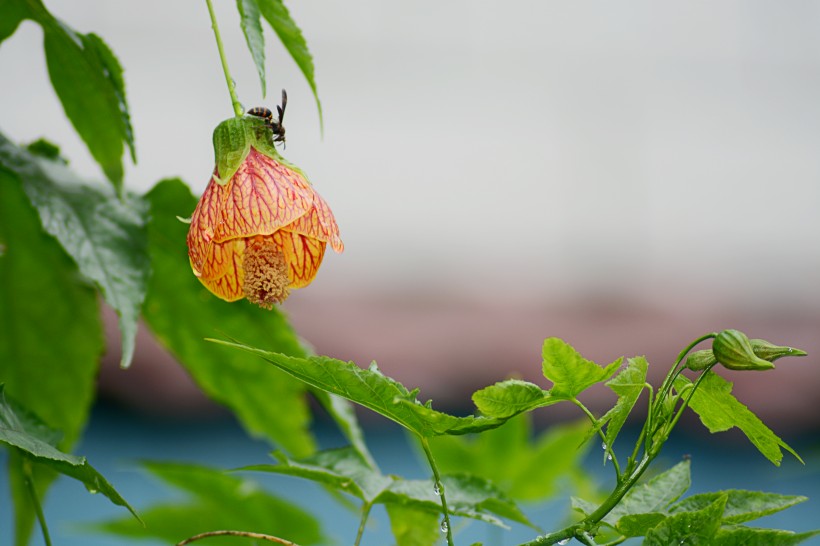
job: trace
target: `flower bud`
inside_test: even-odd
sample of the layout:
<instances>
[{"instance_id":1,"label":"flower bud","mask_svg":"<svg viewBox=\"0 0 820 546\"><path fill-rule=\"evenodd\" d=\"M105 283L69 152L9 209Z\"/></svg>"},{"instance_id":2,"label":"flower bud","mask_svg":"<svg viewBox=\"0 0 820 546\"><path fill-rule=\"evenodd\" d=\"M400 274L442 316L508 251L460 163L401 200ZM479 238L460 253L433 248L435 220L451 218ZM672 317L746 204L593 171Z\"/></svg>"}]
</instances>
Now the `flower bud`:
<instances>
[{"instance_id":1,"label":"flower bud","mask_svg":"<svg viewBox=\"0 0 820 546\"><path fill-rule=\"evenodd\" d=\"M717 361L712 350L702 350L691 353L687 358L685 367L694 371L700 371L715 364Z\"/></svg>"},{"instance_id":2,"label":"flower bud","mask_svg":"<svg viewBox=\"0 0 820 546\"><path fill-rule=\"evenodd\" d=\"M784 346L777 346L765 340L759 339L751 339L750 342L752 348L755 355L767 361L772 362L784 356L806 356L807 352L795 348Z\"/></svg>"},{"instance_id":3,"label":"flower bud","mask_svg":"<svg viewBox=\"0 0 820 546\"><path fill-rule=\"evenodd\" d=\"M746 335L737 330L727 329L718 334L713 343L713 352L716 360L726 368L734 370L765 370L775 368L772 363L757 356L754 351L750 341Z\"/></svg>"}]
</instances>

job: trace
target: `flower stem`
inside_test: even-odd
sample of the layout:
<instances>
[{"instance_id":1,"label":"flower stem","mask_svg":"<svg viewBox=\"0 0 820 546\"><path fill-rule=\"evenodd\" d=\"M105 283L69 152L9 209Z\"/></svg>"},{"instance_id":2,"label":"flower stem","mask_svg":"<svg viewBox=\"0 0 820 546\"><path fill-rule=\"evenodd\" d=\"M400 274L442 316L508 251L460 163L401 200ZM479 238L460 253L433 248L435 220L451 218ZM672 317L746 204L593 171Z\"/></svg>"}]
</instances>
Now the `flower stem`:
<instances>
[{"instance_id":1,"label":"flower stem","mask_svg":"<svg viewBox=\"0 0 820 546\"><path fill-rule=\"evenodd\" d=\"M431 468L434 476L435 486L441 499L441 504L444 515L444 524L446 527L447 546L454 546L452 534L452 526L450 521L448 508L447 508L445 488L441 482L441 478L431 450L427 438L422 437L420 438L422 446ZM444 525L441 529L444 530Z\"/></svg>"},{"instance_id":2,"label":"flower stem","mask_svg":"<svg viewBox=\"0 0 820 546\"><path fill-rule=\"evenodd\" d=\"M243 108L237 97L235 89L235 84L230 73L221 38L211 0L206 0L212 25L223 70L231 99L234 112L237 117L243 116Z\"/></svg>"}]
</instances>

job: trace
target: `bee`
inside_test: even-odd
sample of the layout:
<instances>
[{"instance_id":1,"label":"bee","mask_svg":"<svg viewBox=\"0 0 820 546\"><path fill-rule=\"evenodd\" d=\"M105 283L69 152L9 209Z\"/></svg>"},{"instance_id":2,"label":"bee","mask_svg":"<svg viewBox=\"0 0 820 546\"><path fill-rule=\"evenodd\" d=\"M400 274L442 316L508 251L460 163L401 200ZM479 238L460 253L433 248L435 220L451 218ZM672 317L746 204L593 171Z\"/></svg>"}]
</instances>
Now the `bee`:
<instances>
[{"instance_id":1,"label":"bee","mask_svg":"<svg viewBox=\"0 0 820 546\"><path fill-rule=\"evenodd\" d=\"M282 93L282 102L281 106L277 106L278 120L274 120L272 111L268 108L264 107L256 107L250 108L247 112L248 115L259 117L264 120L264 126L268 128L272 131L274 143L281 142L284 146L285 140L285 129L283 125L283 119L285 110L287 103L287 93L283 88Z\"/></svg>"}]
</instances>

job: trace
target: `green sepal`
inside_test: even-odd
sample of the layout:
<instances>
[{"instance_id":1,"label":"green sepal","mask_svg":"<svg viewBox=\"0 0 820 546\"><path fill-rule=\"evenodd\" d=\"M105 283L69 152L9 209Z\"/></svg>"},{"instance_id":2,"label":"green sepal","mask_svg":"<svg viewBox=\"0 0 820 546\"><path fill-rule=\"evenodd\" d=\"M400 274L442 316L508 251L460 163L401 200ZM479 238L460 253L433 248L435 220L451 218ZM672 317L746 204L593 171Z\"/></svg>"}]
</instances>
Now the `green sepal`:
<instances>
[{"instance_id":1,"label":"green sepal","mask_svg":"<svg viewBox=\"0 0 820 546\"><path fill-rule=\"evenodd\" d=\"M234 117L223 121L214 130L213 139L215 159L218 175L213 177L221 186L228 183L239 168L250 152L251 146L257 151L294 170L301 171L284 160L275 148L273 143L272 132L265 124L263 119L257 116L246 115L239 117Z\"/></svg>"},{"instance_id":2,"label":"green sepal","mask_svg":"<svg viewBox=\"0 0 820 546\"><path fill-rule=\"evenodd\" d=\"M717 363L717 361L712 350L707 349L693 352L687 358L685 367L694 371L701 371Z\"/></svg>"},{"instance_id":3,"label":"green sepal","mask_svg":"<svg viewBox=\"0 0 820 546\"><path fill-rule=\"evenodd\" d=\"M751 339L750 344L755 355L767 361L772 362L782 357L789 356L805 356L808 354L805 351L791 347L785 346L777 346L763 339Z\"/></svg>"},{"instance_id":4,"label":"green sepal","mask_svg":"<svg viewBox=\"0 0 820 546\"><path fill-rule=\"evenodd\" d=\"M728 369L743 371L746 370L764 370L773 369L774 365L770 362L761 358L755 354L751 343L747 336L738 330L731 329L727 329L718 334L713 343L713 353L718 362Z\"/></svg>"}]
</instances>

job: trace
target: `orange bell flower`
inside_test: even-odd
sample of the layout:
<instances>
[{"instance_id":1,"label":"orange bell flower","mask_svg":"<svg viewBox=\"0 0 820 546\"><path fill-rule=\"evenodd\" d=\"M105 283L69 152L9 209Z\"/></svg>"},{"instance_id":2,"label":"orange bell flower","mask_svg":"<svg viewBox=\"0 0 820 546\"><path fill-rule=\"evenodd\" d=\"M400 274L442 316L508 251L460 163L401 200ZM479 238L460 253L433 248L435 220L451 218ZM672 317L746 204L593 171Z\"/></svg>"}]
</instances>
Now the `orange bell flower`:
<instances>
[{"instance_id":1,"label":"orange bell flower","mask_svg":"<svg viewBox=\"0 0 820 546\"><path fill-rule=\"evenodd\" d=\"M339 254L344 248L335 219L326 201L316 192L300 170L284 161L275 149L270 133L258 118L247 116L228 120L220 124L214 132L216 168L193 213L187 238L190 262L194 273L208 290L226 301L235 301L244 298L264 308L271 309L274 303L282 303L288 296L291 289L307 286L315 277L322 261L327 243Z\"/></svg>"}]
</instances>

